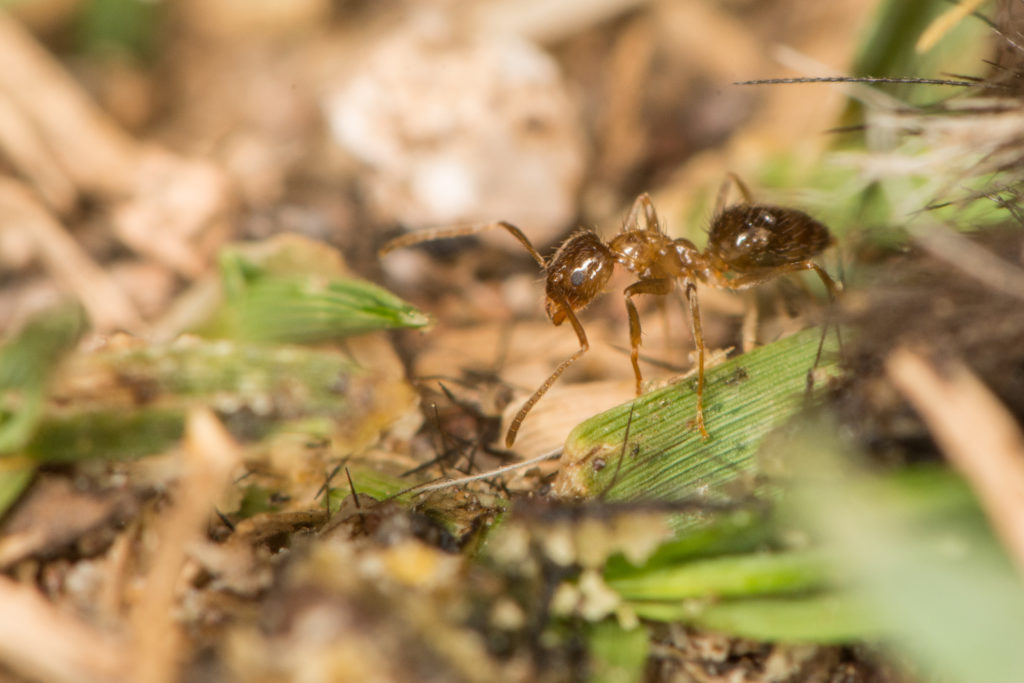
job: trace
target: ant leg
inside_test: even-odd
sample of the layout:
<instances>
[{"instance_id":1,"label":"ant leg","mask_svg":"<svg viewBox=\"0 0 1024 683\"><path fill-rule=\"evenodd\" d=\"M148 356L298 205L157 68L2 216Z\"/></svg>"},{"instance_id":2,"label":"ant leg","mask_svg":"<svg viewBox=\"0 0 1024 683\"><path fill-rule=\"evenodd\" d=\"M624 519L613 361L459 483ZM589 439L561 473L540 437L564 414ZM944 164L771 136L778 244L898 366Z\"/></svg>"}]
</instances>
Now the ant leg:
<instances>
[{"instance_id":1,"label":"ant leg","mask_svg":"<svg viewBox=\"0 0 1024 683\"><path fill-rule=\"evenodd\" d=\"M813 270L820 278L827 291L830 301L834 301L842 289L821 267L811 261L800 262L782 265L763 272L745 275L730 279L717 272L713 272L714 280L711 284L718 287L735 290L747 289L769 281L783 274L805 270Z\"/></svg>"},{"instance_id":2,"label":"ant leg","mask_svg":"<svg viewBox=\"0 0 1024 683\"><path fill-rule=\"evenodd\" d=\"M564 297L559 297L557 302L565 313L578 338L580 348L560 364L545 381L526 401L513 419L507 432L505 442L507 448L511 448L514 443L520 427L526 416L533 407L568 367L580 358L590 347L584 329L573 311Z\"/></svg>"},{"instance_id":3,"label":"ant leg","mask_svg":"<svg viewBox=\"0 0 1024 683\"><path fill-rule=\"evenodd\" d=\"M830 277L824 269L812 262L810 262L807 267L814 270L822 281L828 292L830 300L834 302L839 294L842 290L842 287Z\"/></svg>"},{"instance_id":4,"label":"ant leg","mask_svg":"<svg viewBox=\"0 0 1024 683\"><path fill-rule=\"evenodd\" d=\"M704 376L705 366L705 346L702 331L701 320L696 288L696 283L688 279L684 283L685 296L689 304L693 337L698 355L698 380L696 404L696 424L704 440L708 439L709 435L705 427L703 409L703 395L705 380Z\"/></svg>"},{"instance_id":5,"label":"ant leg","mask_svg":"<svg viewBox=\"0 0 1024 683\"><path fill-rule=\"evenodd\" d=\"M629 329L631 349L631 360L636 380L636 392L638 396L642 393L642 376L638 361L639 349L641 342L641 328L638 311L632 300L633 295L641 294L666 295L674 289L674 280L667 278L654 279L640 280L628 286L624 291L625 300L629 321Z\"/></svg>"},{"instance_id":6,"label":"ant leg","mask_svg":"<svg viewBox=\"0 0 1024 683\"><path fill-rule=\"evenodd\" d=\"M744 201L748 204L754 204L753 195L748 186L740 179L738 175L732 172L728 172L725 179L722 183L717 194L714 213L712 215L717 216L721 214L725 208L729 189L731 184L735 184L738 188L743 197Z\"/></svg>"},{"instance_id":7,"label":"ant leg","mask_svg":"<svg viewBox=\"0 0 1024 683\"><path fill-rule=\"evenodd\" d=\"M519 228L505 221L499 221L491 223L432 229L409 233L395 238L386 243L379 251L379 255L382 256L396 249L410 246L424 242L476 234L496 228L503 228L519 241L542 268L546 267L547 263L543 256L539 253L526 236Z\"/></svg>"},{"instance_id":8,"label":"ant leg","mask_svg":"<svg viewBox=\"0 0 1024 683\"><path fill-rule=\"evenodd\" d=\"M640 213L642 209L646 225L646 230L652 229L656 232L661 232L659 219L652 200L648 193L644 192L639 195L635 200L624 222L622 231L628 231L633 229L640 230L639 223Z\"/></svg>"},{"instance_id":9,"label":"ant leg","mask_svg":"<svg viewBox=\"0 0 1024 683\"><path fill-rule=\"evenodd\" d=\"M741 325L741 347L745 354L757 346L757 335L760 318L757 297L750 295L753 293L745 292L744 301L744 313Z\"/></svg>"}]
</instances>

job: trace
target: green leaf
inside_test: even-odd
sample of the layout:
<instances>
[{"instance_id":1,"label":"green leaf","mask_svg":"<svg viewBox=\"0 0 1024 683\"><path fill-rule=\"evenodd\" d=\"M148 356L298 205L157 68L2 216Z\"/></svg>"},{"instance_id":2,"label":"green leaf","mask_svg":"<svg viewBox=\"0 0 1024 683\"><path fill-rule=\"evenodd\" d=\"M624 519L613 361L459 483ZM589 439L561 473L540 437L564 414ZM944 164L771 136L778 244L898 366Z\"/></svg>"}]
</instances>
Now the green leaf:
<instances>
[{"instance_id":1,"label":"green leaf","mask_svg":"<svg viewBox=\"0 0 1024 683\"><path fill-rule=\"evenodd\" d=\"M668 602L631 602L625 605L640 617L654 621L682 622L710 630L723 632L736 636L771 642L803 642L825 644L847 643L878 637L884 633L884 619L868 607L861 595L842 593L824 593L805 596L751 599L717 602L680 601Z\"/></svg>"},{"instance_id":2,"label":"green leaf","mask_svg":"<svg viewBox=\"0 0 1024 683\"><path fill-rule=\"evenodd\" d=\"M822 331L813 328L735 358L707 371L704 414L710 437L706 442L691 424L695 414L695 378L653 392L587 420L572 431L565 444L561 471L555 487L563 494L606 498L610 500L731 501L737 492L750 494L749 483L756 471L755 455L766 436L806 406L806 381L817 353ZM833 367L834 335L829 334L820 370ZM710 506L706 513L692 513L682 524L689 527L715 515ZM630 444L622 445L628 429Z\"/></svg>"},{"instance_id":3,"label":"green leaf","mask_svg":"<svg viewBox=\"0 0 1024 683\"><path fill-rule=\"evenodd\" d=\"M591 625L588 631L588 647L589 655L587 680L591 683L630 683L644 679L644 672L650 648L650 636L644 628L627 629L612 621L604 621Z\"/></svg>"},{"instance_id":4,"label":"green leaf","mask_svg":"<svg viewBox=\"0 0 1024 683\"><path fill-rule=\"evenodd\" d=\"M221 270L226 298L225 305L214 328L215 333L238 339L265 342L285 342L308 343L331 340L387 329L423 327L431 320L411 305L378 286L359 279L330 276L315 272L294 272L291 267L277 270L255 263L238 252L226 251L221 256Z\"/></svg>"},{"instance_id":5,"label":"green leaf","mask_svg":"<svg viewBox=\"0 0 1024 683\"><path fill-rule=\"evenodd\" d=\"M1024 665L1024 590L1020 575L1002 549L969 489L954 473L934 467L880 475L856 466L857 461L836 442L834 426L826 424L801 433L777 449L789 465L793 482L779 501L792 524L806 529L819 539L818 545L835 567L856 583L861 599L890 637L915 659L922 671L931 672L946 681L1008 683L1020 680Z\"/></svg>"},{"instance_id":6,"label":"green leaf","mask_svg":"<svg viewBox=\"0 0 1024 683\"><path fill-rule=\"evenodd\" d=\"M28 322L20 332L0 349L0 397L3 403L0 413L0 453L12 453L28 442L42 416L48 382L60 359L75 346L87 327L85 313L78 304L65 304L43 312Z\"/></svg>"},{"instance_id":7,"label":"green leaf","mask_svg":"<svg viewBox=\"0 0 1024 683\"><path fill-rule=\"evenodd\" d=\"M15 503L32 480L36 468L34 463L28 462L16 462L9 458L0 460L0 519L11 506Z\"/></svg>"},{"instance_id":8,"label":"green leaf","mask_svg":"<svg viewBox=\"0 0 1024 683\"><path fill-rule=\"evenodd\" d=\"M806 591L823 587L831 581L828 566L819 553L812 551L793 551L781 553L756 553L708 558L661 567L607 580L608 585L626 600L680 600L686 598L718 598Z\"/></svg>"}]
</instances>

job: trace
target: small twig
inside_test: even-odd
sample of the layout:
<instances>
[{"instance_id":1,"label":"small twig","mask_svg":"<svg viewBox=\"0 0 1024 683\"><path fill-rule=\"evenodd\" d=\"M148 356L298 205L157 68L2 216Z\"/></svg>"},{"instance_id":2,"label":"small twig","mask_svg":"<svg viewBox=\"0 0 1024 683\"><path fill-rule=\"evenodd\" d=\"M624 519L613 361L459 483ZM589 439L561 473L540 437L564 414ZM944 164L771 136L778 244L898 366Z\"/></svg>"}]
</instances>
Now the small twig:
<instances>
[{"instance_id":1,"label":"small twig","mask_svg":"<svg viewBox=\"0 0 1024 683\"><path fill-rule=\"evenodd\" d=\"M560 448L532 459L499 468L476 475L431 484L427 484L407 490L416 495L466 484L474 481L478 481L500 476L509 472L531 466L545 461L558 459L563 452Z\"/></svg>"},{"instance_id":2,"label":"small twig","mask_svg":"<svg viewBox=\"0 0 1024 683\"><path fill-rule=\"evenodd\" d=\"M897 349L886 361L886 373L928 426L936 441L954 467L962 473L976 493L993 526L1020 570L1024 572L1024 435L1008 410L967 367L958 363L940 373L924 356L906 349Z\"/></svg>"},{"instance_id":3,"label":"small twig","mask_svg":"<svg viewBox=\"0 0 1024 683\"><path fill-rule=\"evenodd\" d=\"M829 76L827 77L799 77L764 79L734 82L733 85L768 85L822 83L851 83L874 84L905 84L968 87L979 87L993 89L1008 89L1005 85L1001 84L959 79L939 79L904 77L863 77L841 76Z\"/></svg>"},{"instance_id":4,"label":"small twig","mask_svg":"<svg viewBox=\"0 0 1024 683\"><path fill-rule=\"evenodd\" d=\"M915 51L920 54L930 50L958 23L975 12L985 0L962 0L958 4L947 10L935 19L921 34L915 46Z\"/></svg>"},{"instance_id":5,"label":"small twig","mask_svg":"<svg viewBox=\"0 0 1024 683\"><path fill-rule=\"evenodd\" d=\"M361 509L361 504L358 498L358 494L348 467L345 467L345 473L348 480L349 485L352 498L357 509Z\"/></svg>"},{"instance_id":6,"label":"small twig","mask_svg":"<svg viewBox=\"0 0 1024 683\"><path fill-rule=\"evenodd\" d=\"M29 679L52 681L57 683L94 682L125 680L123 655L129 651L124 645L79 621L50 603L33 587L21 585L6 577L0 575L0 602L4 616L0 620L0 660L6 669L19 673Z\"/></svg>"},{"instance_id":7,"label":"small twig","mask_svg":"<svg viewBox=\"0 0 1024 683\"><path fill-rule=\"evenodd\" d=\"M137 331L142 327L141 317L132 301L110 276L89 255L47 210L27 187L14 180L0 177L0 229L22 230L32 238L37 256L54 278L69 294L78 298L86 309L94 326L104 331L119 328Z\"/></svg>"},{"instance_id":8,"label":"small twig","mask_svg":"<svg viewBox=\"0 0 1024 683\"><path fill-rule=\"evenodd\" d=\"M217 418L206 409L195 409L187 416L184 454L185 470L177 490L177 500L167 515L160 517L157 536L160 544L153 558L141 597L132 614L132 624L136 642L132 651L134 668L130 680L146 683L168 683L179 678L178 665L182 655L183 639L174 616L177 584L186 560L189 546L205 537L206 522L218 497L230 483L234 469L241 461L240 449Z\"/></svg>"},{"instance_id":9,"label":"small twig","mask_svg":"<svg viewBox=\"0 0 1024 683\"><path fill-rule=\"evenodd\" d=\"M1015 264L1000 257L961 234L939 224L930 224L911 228L911 232L915 242L931 254L957 268L966 274L989 287L1019 299L1024 299L1024 270Z\"/></svg>"}]
</instances>

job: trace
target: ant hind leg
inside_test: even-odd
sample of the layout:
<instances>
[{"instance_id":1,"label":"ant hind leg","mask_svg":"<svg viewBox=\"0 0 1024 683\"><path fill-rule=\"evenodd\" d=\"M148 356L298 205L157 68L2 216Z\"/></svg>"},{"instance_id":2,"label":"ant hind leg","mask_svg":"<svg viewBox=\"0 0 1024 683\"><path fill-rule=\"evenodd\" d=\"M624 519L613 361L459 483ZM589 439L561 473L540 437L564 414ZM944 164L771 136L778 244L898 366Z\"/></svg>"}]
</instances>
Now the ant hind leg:
<instances>
[{"instance_id":1,"label":"ant hind leg","mask_svg":"<svg viewBox=\"0 0 1024 683\"><path fill-rule=\"evenodd\" d=\"M745 203L750 204L754 204L753 194L747 185L742 181L738 175L733 172L728 172L720 187L716 199L713 216L719 216L725 209L729 191L731 185L735 184L743 197Z\"/></svg>"}]
</instances>

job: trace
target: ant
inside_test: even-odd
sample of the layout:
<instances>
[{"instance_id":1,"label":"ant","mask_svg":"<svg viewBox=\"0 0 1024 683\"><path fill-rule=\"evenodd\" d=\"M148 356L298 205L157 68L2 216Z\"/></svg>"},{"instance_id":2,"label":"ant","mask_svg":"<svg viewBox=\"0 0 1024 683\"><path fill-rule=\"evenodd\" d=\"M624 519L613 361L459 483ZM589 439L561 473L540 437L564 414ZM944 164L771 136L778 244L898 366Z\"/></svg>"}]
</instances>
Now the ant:
<instances>
[{"instance_id":1,"label":"ant","mask_svg":"<svg viewBox=\"0 0 1024 683\"><path fill-rule=\"evenodd\" d=\"M841 288L813 259L834 242L827 227L799 209L755 203L747 186L731 172L719 190L709 231L707 248L702 252L687 238L672 238L664 233L650 196L644 192L636 198L619 232L606 243L591 229L583 228L567 238L549 260L542 256L518 227L503 221L479 225L427 230L394 238L379 251L382 256L392 250L432 240L470 235L498 227L506 230L521 243L544 271L546 283L545 309L550 321L557 326L568 320L579 340L579 349L561 363L521 407L509 426L504 444L510 448L526 415L562 374L590 348L577 314L604 290L617 263L638 276L623 292L628 315L632 366L635 374L637 395L642 394L642 374L638 363L641 329L639 316L633 297L641 294L665 296L681 285L689 306L692 333L698 354L698 374L695 424L704 439L710 438L704 423L703 404L705 351L696 286L698 281L714 287L739 290L756 286L783 274L803 270L816 271L833 301ZM730 183L735 183L743 196L744 202L725 206Z\"/></svg>"}]
</instances>

